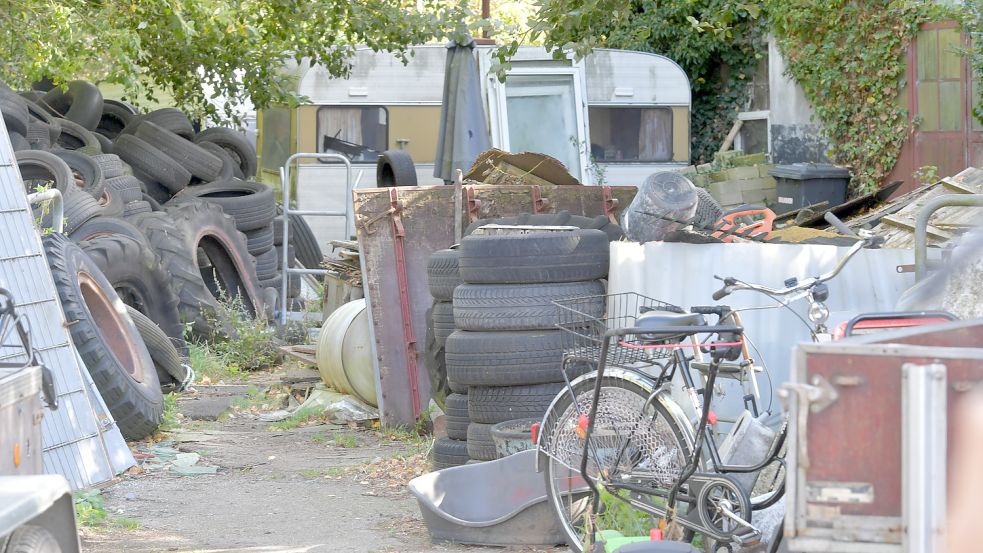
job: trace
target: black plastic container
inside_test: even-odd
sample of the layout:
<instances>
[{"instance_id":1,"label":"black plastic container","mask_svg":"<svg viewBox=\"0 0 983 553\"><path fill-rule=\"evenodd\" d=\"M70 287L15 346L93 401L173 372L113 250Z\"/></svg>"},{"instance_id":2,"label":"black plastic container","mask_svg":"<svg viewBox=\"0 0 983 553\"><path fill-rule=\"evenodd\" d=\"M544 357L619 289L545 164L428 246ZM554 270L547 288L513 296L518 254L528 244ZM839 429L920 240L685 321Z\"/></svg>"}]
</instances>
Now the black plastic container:
<instances>
[{"instance_id":1,"label":"black plastic container","mask_svg":"<svg viewBox=\"0 0 983 553\"><path fill-rule=\"evenodd\" d=\"M827 164L801 164L779 165L769 171L769 175L775 178L777 183L777 203L772 209L777 213L784 213L826 201L831 208L846 202L848 185L851 177L848 169Z\"/></svg>"}]
</instances>

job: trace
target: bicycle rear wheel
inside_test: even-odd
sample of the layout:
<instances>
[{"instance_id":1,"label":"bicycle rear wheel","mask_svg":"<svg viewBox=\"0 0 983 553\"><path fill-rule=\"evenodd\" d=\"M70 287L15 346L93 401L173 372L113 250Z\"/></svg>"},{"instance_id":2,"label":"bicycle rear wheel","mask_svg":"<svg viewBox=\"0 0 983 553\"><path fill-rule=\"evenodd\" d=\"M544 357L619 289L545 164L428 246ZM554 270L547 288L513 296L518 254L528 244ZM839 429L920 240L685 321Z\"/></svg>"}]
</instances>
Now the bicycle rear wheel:
<instances>
[{"instance_id":1,"label":"bicycle rear wheel","mask_svg":"<svg viewBox=\"0 0 983 553\"><path fill-rule=\"evenodd\" d=\"M658 398L648 403L653 387L651 381L627 371L609 368L603 377L596 418L588 454L587 477L601 492L596 501L580 471L584 448L584 424L591 405L597 373L582 376L572 383L573 396L566 388L554 401L544 420L540 445L547 454L544 474L549 500L563 526L572 550L582 553L586 543L593 543L607 535L605 531L616 531L625 536L649 536L649 530L657 527L658 519L627 503L628 498L650 505L664 505L664 498L605 486L605 482L619 482L668 489L675 483L689 459L691 441L683 430L684 420L678 420Z\"/></svg>"}]
</instances>

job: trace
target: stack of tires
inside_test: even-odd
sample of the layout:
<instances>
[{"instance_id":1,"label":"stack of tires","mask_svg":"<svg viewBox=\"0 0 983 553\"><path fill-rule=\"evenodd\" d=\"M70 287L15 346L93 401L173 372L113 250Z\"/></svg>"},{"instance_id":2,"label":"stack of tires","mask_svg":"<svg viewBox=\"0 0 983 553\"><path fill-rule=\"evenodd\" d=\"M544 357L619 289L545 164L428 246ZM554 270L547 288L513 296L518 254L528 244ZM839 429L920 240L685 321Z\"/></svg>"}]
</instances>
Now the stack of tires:
<instances>
[{"instance_id":1,"label":"stack of tires","mask_svg":"<svg viewBox=\"0 0 983 553\"><path fill-rule=\"evenodd\" d=\"M444 408L447 436L435 442L433 456L433 469L438 469L465 464L469 459L467 448L467 433L469 424L467 387L448 381L445 360L445 345L448 337L455 329L452 300L455 288L460 284L458 269L459 252L452 248L432 253L428 265L428 285L435 302L430 310L427 342L426 363L431 382L432 396Z\"/></svg>"},{"instance_id":2,"label":"stack of tires","mask_svg":"<svg viewBox=\"0 0 983 553\"><path fill-rule=\"evenodd\" d=\"M468 386L468 412L470 420L467 435L467 448L470 459L491 460L497 457L491 431L493 425L510 420L542 417L551 401L563 387L562 358L566 336L555 328L559 311L553 301L578 297L599 296L591 307L599 317L603 311L604 278L608 268L608 236L601 230L580 230L518 234L473 235L462 239L459 263L462 284L454 289L453 306L456 331L447 338L446 349L447 377L457 384Z\"/></svg>"},{"instance_id":3,"label":"stack of tires","mask_svg":"<svg viewBox=\"0 0 983 553\"><path fill-rule=\"evenodd\" d=\"M238 298L249 313L264 317L273 306L280 259L272 226L275 213L271 188L244 180L257 172L256 152L241 133L220 126L199 132L179 109L165 108L142 114L127 102L105 99L93 84L77 80L64 89L16 93L0 83L0 109L28 193L51 186L62 192L65 210L65 233L44 238L49 261L68 320L82 322L71 326L72 337L110 409L127 439L141 438L158 426L162 408L161 386L169 391L186 382L185 322L196 338L211 338L229 330L218 298ZM317 245L309 228L302 222L291 225L291 236L308 246L304 252L311 258L309 243ZM99 309L122 302L129 307L129 316L107 317ZM35 213L43 228L51 226L50 214L39 208ZM148 352L153 366L142 367Z\"/></svg>"}]
</instances>

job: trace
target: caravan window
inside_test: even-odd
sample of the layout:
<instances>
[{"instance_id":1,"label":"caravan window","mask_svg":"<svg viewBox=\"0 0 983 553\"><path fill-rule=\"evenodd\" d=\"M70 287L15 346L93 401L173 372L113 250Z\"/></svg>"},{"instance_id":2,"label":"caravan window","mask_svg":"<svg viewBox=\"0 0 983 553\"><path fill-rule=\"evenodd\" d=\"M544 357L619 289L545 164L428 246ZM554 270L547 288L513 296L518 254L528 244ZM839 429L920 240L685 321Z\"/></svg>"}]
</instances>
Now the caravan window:
<instances>
[{"instance_id":1,"label":"caravan window","mask_svg":"<svg viewBox=\"0 0 983 553\"><path fill-rule=\"evenodd\" d=\"M317 152L322 153L341 153L354 162L376 162L380 154L388 148L388 112L385 107L373 106L321 106L317 113Z\"/></svg>"},{"instance_id":2,"label":"caravan window","mask_svg":"<svg viewBox=\"0 0 983 553\"><path fill-rule=\"evenodd\" d=\"M673 160L673 114L671 108L603 107L589 107L590 140L591 144L590 152L593 159L598 162L608 163L617 162L665 162Z\"/></svg>"}]
</instances>

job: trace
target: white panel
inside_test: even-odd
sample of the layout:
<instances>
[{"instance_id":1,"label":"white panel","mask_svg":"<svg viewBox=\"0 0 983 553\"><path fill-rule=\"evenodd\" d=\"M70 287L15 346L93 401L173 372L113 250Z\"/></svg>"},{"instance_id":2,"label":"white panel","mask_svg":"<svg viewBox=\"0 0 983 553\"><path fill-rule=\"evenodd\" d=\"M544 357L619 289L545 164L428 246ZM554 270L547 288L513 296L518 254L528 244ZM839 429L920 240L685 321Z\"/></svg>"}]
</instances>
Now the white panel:
<instances>
[{"instance_id":1,"label":"white panel","mask_svg":"<svg viewBox=\"0 0 983 553\"><path fill-rule=\"evenodd\" d=\"M616 242L611 244L609 293L635 292L686 308L695 305L713 305L712 294L723 285L712 275L731 276L748 282L780 288L786 278L816 276L831 269L848 248L821 245L748 244L705 244ZM915 283L913 273L896 273L896 265L913 263L912 250L861 250L829 284L830 297L827 303L831 313L828 325L832 328L862 312L891 311L903 291ZM791 352L797 343L810 341L809 328L787 308L742 312L742 318L749 338L757 348L772 377L771 393L780 384L788 381ZM738 308L775 305L774 301L761 294L744 291L734 293L720 302ZM805 321L809 302L803 299L791 306ZM739 406L740 396L731 392L725 401L728 409ZM767 377L759 381L766 408L769 389ZM771 412L778 412L780 408L776 397Z\"/></svg>"},{"instance_id":2,"label":"white panel","mask_svg":"<svg viewBox=\"0 0 983 553\"><path fill-rule=\"evenodd\" d=\"M662 55L630 51L602 49L597 49L585 58L587 87L588 93L587 99L590 104L608 103L621 104L651 104L689 106L691 102L691 91L689 79L681 67L672 60Z\"/></svg>"}]
</instances>

